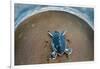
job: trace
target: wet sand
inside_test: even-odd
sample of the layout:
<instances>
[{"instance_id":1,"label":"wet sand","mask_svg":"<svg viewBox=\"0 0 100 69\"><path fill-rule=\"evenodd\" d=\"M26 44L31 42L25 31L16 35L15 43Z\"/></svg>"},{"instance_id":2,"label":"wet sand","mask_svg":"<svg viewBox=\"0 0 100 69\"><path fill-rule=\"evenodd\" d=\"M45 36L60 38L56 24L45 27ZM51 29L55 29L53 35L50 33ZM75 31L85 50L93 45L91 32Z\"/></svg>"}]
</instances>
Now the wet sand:
<instances>
[{"instance_id":1,"label":"wet sand","mask_svg":"<svg viewBox=\"0 0 100 69\"><path fill-rule=\"evenodd\" d=\"M65 62L85 61L90 61L94 59L94 33L92 29L87 25L85 21L82 20L76 16L72 15L68 13L62 12L53 11L50 11L46 12L34 15L30 17L21 23L15 32L15 65L19 65L34 64L54 63ZM58 56L56 60L49 60L49 58L51 50L50 42L50 38L47 32L48 30L52 32L53 31L57 30L58 31L67 31L66 36L70 41L69 42L69 47L73 49L72 55L68 56L65 54L62 56Z\"/></svg>"}]
</instances>

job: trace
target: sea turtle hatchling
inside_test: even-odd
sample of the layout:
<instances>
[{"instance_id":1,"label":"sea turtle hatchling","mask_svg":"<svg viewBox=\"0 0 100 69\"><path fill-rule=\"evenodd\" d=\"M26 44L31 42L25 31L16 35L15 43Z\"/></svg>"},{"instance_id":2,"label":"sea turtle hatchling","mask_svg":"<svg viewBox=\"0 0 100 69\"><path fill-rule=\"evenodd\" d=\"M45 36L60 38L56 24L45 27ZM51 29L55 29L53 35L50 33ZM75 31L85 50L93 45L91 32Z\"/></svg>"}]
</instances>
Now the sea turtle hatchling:
<instances>
[{"instance_id":1,"label":"sea turtle hatchling","mask_svg":"<svg viewBox=\"0 0 100 69\"><path fill-rule=\"evenodd\" d=\"M72 49L68 47L68 41L66 41L65 36L66 32L62 31L64 32L53 31L55 32L49 32L48 30L48 32L51 37L51 47L52 51L50 55L50 59L56 59L57 55L62 56L65 52L65 54L70 55L72 53Z\"/></svg>"}]
</instances>

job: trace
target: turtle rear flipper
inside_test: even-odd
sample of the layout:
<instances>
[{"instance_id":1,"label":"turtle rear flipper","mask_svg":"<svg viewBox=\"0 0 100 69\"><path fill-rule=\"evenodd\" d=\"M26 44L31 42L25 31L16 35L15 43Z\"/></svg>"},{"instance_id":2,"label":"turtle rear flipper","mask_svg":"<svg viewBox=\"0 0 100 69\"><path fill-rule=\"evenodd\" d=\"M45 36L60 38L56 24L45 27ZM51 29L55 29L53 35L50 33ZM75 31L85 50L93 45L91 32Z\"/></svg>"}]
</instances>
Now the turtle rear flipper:
<instances>
[{"instance_id":1,"label":"turtle rear flipper","mask_svg":"<svg viewBox=\"0 0 100 69\"><path fill-rule=\"evenodd\" d=\"M72 49L70 48L66 49L65 48L65 52L68 56L69 55L72 53Z\"/></svg>"},{"instance_id":2,"label":"turtle rear flipper","mask_svg":"<svg viewBox=\"0 0 100 69\"><path fill-rule=\"evenodd\" d=\"M51 53L50 58L50 59L54 59L52 60L56 59L57 55L57 53L55 51Z\"/></svg>"}]
</instances>

